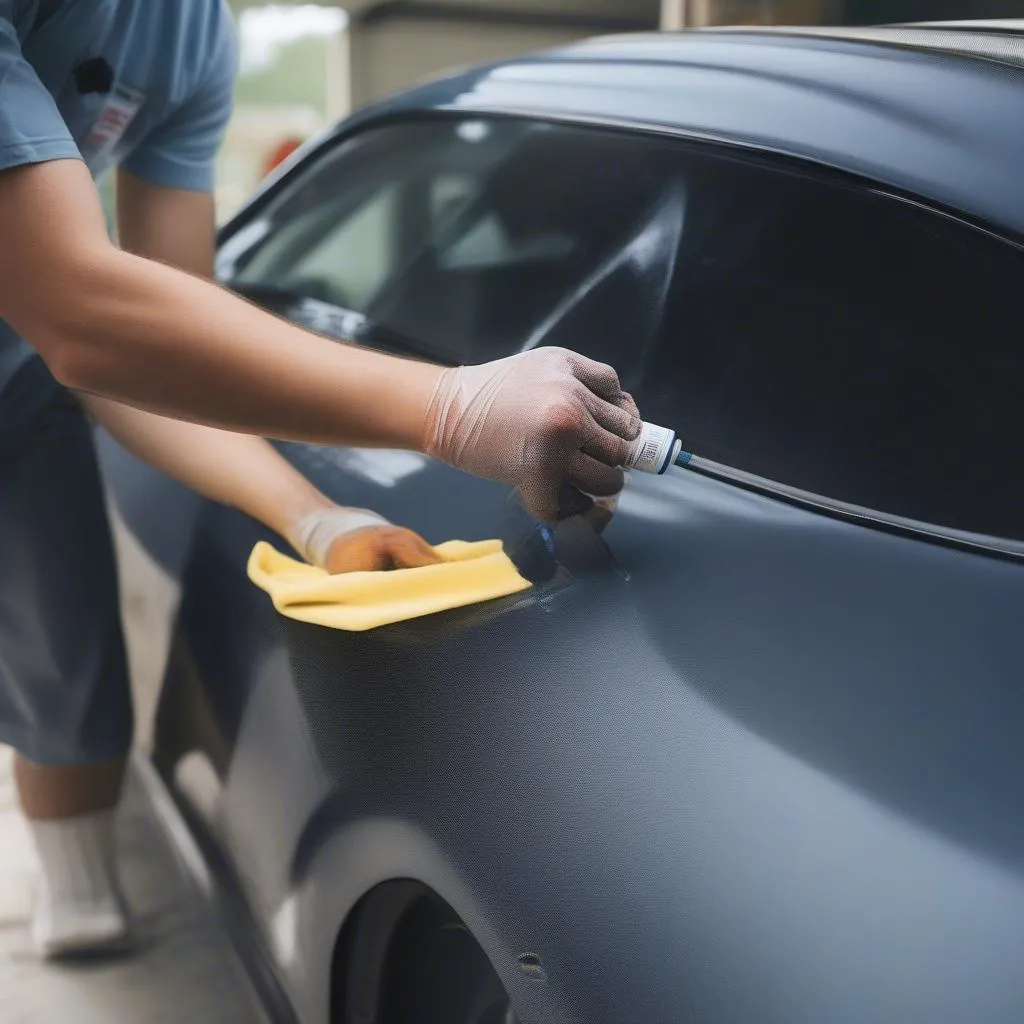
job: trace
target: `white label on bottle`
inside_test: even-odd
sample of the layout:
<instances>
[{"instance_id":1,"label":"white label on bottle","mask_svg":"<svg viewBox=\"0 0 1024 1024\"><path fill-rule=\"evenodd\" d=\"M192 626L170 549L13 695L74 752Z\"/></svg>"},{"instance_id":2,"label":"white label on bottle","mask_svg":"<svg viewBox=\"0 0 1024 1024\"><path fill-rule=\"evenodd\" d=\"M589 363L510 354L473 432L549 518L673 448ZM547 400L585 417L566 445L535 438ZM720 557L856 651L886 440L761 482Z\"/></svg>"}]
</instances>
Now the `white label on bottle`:
<instances>
[{"instance_id":1,"label":"white label on bottle","mask_svg":"<svg viewBox=\"0 0 1024 1024\"><path fill-rule=\"evenodd\" d=\"M672 430L644 422L640 436L635 441L626 462L626 467L644 472L656 474L663 468L676 435Z\"/></svg>"}]
</instances>

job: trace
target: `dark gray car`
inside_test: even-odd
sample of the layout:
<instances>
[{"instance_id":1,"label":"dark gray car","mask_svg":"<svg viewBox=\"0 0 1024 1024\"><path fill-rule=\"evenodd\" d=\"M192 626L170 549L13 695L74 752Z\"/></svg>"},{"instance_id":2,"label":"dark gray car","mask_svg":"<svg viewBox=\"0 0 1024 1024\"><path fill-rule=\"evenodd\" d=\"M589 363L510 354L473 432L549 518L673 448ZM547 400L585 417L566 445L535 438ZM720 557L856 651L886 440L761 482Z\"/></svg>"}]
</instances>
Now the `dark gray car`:
<instances>
[{"instance_id":1,"label":"dark gray car","mask_svg":"<svg viewBox=\"0 0 1024 1024\"><path fill-rule=\"evenodd\" d=\"M646 419L676 428L703 468L631 479L603 535L576 518L545 532L504 491L413 454L281 445L286 455L337 501L372 508L434 541L499 537L537 586L512 598L356 635L283 621L244 575L246 556L264 531L234 512L194 502L105 443L107 465L127 519L149 549L183 581L183 602L158 720L156 762L200 835L278 1009L307 1024L1012 1024L1024 1019L1024 565L1024 341L1024 76L1021 39L1010 30L929 28L847 32L723 32L607 39L464 73L358 115L297 155L222 234L221 278L268 309L342 339L448 363L489 360L534 345L565 345L616 365ZM214 811L191 798L187 765L216 781Z\"/></svg>"}]
</instances>

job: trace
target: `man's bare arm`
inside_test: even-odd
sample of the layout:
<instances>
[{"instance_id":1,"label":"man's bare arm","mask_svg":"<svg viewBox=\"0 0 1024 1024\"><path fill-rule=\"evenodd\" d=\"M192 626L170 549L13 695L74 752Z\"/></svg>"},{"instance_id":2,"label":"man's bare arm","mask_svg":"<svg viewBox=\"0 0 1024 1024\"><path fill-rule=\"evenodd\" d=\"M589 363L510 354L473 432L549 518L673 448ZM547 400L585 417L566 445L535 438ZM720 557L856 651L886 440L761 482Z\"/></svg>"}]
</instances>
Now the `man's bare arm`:
<instances>
[{"instance_id":1,"label":"man's bare arm","mask_svg":"<svg viewBox=\"0 0 1024 1024\"><path fill-rule=\"evenodd\" d=\"M117 215L118 243L124 251L160 262L203 278L213 280L216 248L216 219L214 197L210 192L168 188L154 185L121 170L117 174Z\"/></svg>"},{"instance_id":2,"label":"man's bare arm","mask_svg":"<svg viewBox=\"0 0 1024 1024\"><path fill-rule=\"evenodd\" d=\"M70 388L112 398L175 417L267 436L325 442L423 448L426 410L440 372L439 368L335 343L280 320L207 281L115 247L109 240L97 192L83 163L63 160L0 172L0 219L5 239L0 251L0 314L38 349L56 376Z\"/></svg>"},{"instance_id":3,"label":"man's bare arm","mask_svg":"<svg viewBox=\"0 0 1024 1024\"><path fill-rule=\"evenodd\" d=\"M68 387L182 419L268 437L417 449L475 475L518 487L534 514L550 520L559 517L564 484L596 497L616 493L623 484L622 467L642 426L635 405L623 392L614 369L563 349L539 348L479 366L446 370L329 341L275 318L204 280L116 248L108 238L98 196L82 162L63 160L0 172L0 315L37 347L55 375Z\"/></svg>"},{"instance_id":4,"label":"man's bare arm","mask_svg":"<svg viewBox=\"0 0 1024 1024\"><path fill-rule=\"evenodd\" d=\"M263 439L169 418L94 395L81 396L86 409L128 450L207 498L238 509L269 527L310 558L304 539L311 517L320 521L324 564L335 571L430 564L437 557L417 535L385 524L352 537L345 524L363 521L336 506ZM215 225L213 199L209 193L162 188L121 173L118 182L118 226L121 245L134 254L161 261L210 279L214 271Z\"/></svg>"}]
</instances>

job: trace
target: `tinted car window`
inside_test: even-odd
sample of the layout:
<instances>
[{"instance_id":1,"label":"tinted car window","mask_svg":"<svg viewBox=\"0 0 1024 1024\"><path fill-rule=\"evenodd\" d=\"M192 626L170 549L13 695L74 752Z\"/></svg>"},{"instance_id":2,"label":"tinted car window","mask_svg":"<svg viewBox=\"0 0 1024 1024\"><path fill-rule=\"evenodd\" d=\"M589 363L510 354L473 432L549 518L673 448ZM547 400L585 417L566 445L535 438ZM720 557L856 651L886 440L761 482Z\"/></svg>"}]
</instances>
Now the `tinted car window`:
<instances>
[{"instance_id":1,"label":"tinted car window","mask_svg":"<svg viewBox=\"0 0 1024 1024\"><path fill-rule=\"evenodd\" d=\"M656 351L639 398L645 417L677 427L695 452L722 463L842 501L963 530L1024 539L1024 490L1014 457L1024 430L1024 350L1020 330L1020 289L1024 276L1024 257L1018 249L959 222L869 190L713 155L680 154L679 172L690 183L687 234L679 251Z\"/></svg>"},{"instance_id":2,"label":"tinted car window","mask_svg":"<svg viewBox=\"0 0 1024 1024\"><path fill-rule=\"evenodd\" d=\"M434 238L442 225L472 200L490 170L523 131L512 124L483 138L449 123L442 125L403 125L367 132L320 159L273 203L262 219L265 226L246 251L236 255L228 278L239 286L267 286L360 312L368 312L377 296Z\"/></svg>"},{"instance_id":3,"label":"tinted car window","mask_svg":"<svg viewBox=\"0 0 1024 1024\"><path fill-rule=\"evenodd\" d=\"M653 262L664 265L677 239L625 267L616 266L616 255L651 228L664 235L661 215L672 156L653 140L639 139L625 148L617 136L511 120L457 122L446 120L396 125L371 130L320 161L266 210L264 227L245 251L233 253L227 280L241 288L270 287L364 313L373 323L411 340L419 351L450 362L478 362L510 354L527 345L564 343L571 320L575 347L607 360L621 353L621 332L612 332L606 308L591 304L589 292L610 276L628 307L639 312L652 308L645 290Z\"/></svg>"}]
</instances>

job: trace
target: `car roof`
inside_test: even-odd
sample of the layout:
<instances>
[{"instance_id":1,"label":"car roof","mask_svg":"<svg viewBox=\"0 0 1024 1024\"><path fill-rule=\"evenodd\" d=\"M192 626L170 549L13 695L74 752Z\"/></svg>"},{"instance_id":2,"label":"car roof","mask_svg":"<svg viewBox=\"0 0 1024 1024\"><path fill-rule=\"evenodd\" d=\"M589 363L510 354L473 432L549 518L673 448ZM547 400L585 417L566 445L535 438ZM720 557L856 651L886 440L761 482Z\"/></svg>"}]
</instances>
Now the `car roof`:
<instances>
[{"instance_id":1,"label":"car roof","mask_svg":"<svg viewBox=\"0 0 1024 1024\"><path fill-rule=\"evenodd\" d=\"M425 84L360 114L355 122L419 110L522 115L669 132L770 151L852 173L958 211L1004 232L1024 237L1024 25L1024 21L855 28L724 29L603 37L473 69Z\"/></svg>"}]
</instances>

